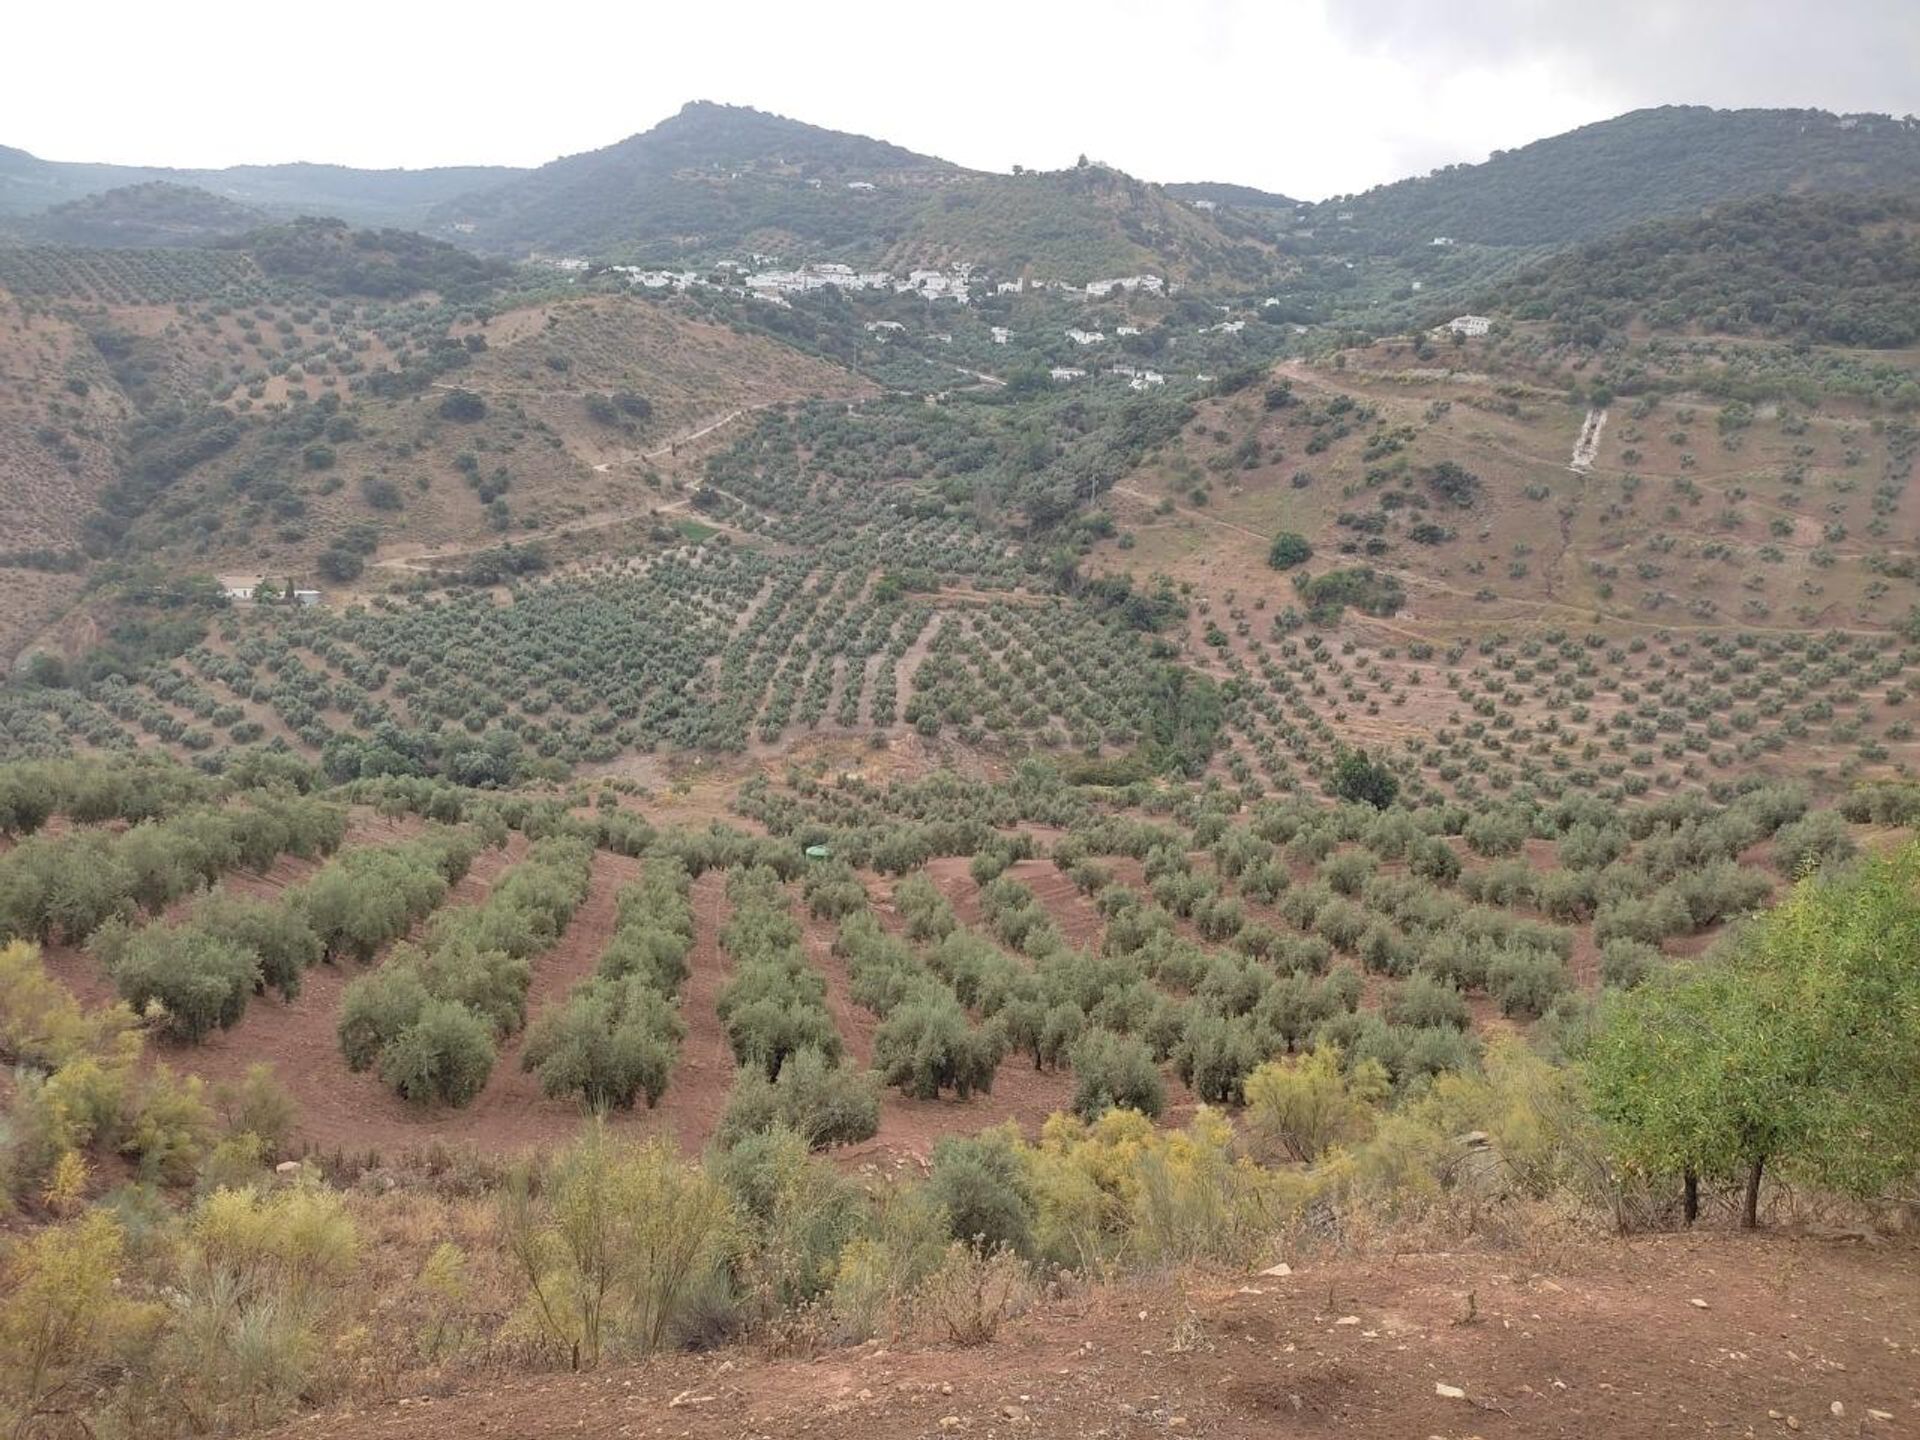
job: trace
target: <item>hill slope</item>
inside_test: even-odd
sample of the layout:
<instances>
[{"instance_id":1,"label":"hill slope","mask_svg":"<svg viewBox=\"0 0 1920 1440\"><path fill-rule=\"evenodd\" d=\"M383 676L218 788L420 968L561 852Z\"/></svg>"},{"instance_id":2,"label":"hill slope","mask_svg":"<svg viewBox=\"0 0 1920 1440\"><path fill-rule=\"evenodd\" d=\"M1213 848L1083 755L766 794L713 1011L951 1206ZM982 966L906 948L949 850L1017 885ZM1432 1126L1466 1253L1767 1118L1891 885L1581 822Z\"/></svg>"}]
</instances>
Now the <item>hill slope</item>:
<instances>
[{"instance_id":1,"label":"hill slope","mask_svg":"<svg viewBox=\"0 0 1920 1440\"><path fill-rule=\"evenodd\" d=\"M1766 193L1890 189L1920 183L1920 123L1875 116L1840 116L1812 110L1732 110L1674 106L1640 110L1508 151L1477 165L1459 165L1318 206L1314 219L1324 234L1381 250L1431 242L1436 237L1493 245L1565 244L1598 237L1640 220L1692 210L1727 199Z\"/></svg>"},{"instance_id":2,"label":"hill slope","mask_svg":"<svg viewBox=\"0 0 1920 1440\"><path fill-rule=\"evenodd\" d=\"M1249 276L1268 263L1254 233L1233 233L1159 189L1100 165L1013 176L976 172L885 143L744 108L697 102L648 131L597 151L566 157L519 178L441 206L432 215L437 232L500 253L550 252L663 258L770 252L792 259L838 259L904 269L927 264L974 261L1002 271L1078 281L1148 269L1169 272L1232 270Z\"/></svg>"},{"instance_id":3,"label":"hill slope","mask_svg":"<svg viewBox=\"0 0 1920 1440\"><path fill-rule=\"evenodd\" d=\"M1889 348L1920 343L1920 199L1910 196L1781 196L1735 201L1704 216L1653 221L1561 255L1514 278L1487 299L1486 306L1526 320L1552 320L1562 335L1594 341L1635 321L1661 331L1691 327L1714 333L1796 337L1828 344Z\"/></svg>"},{"instance_id":4,"label":"hill slope","mask_svg":"<svg viewBox=\"0 0 1920 1440\"><path fill-rule=\"evenodd\" d=\"M200 188L167 181L154 181L107 190L65 203L18 225L26 238L45 243L116 248L195 246L237 235L262 225L268 218L265 212Z\"/></svg>"},{"instance_id":5,"label":"hill slope","mask_svg":"<svg viewBox=\"0 0 1920 1440\"><path fill-rule=\"evenodd\" d=\"M907 189L960 173L956 166L879 141L832 131L747 108L695 102L651 129L604 148L558 159L534 171L440 205L430 218L439 229L456 231L481 248L513 252L534 249L606 251L663 246L675 250L777 241L782 238L835 248L885 233L912 201ZM876 187L871 191L849 191L853 183Z\"/></svg>"},{"instance_id":6,"label":"hill slope","mask_svg":"<svg viewBox=\"0 0 1920 1440\"><path fill-rule=\"evenodd\" d=\"M190 169L49 161L13 147L0 146L0 216L25 216L111 189L162 182L205 189L235 202L289 216L318 213L366 224L418 225L432 206L475 188L497 183L521 172L507 167L473 166L402 170L363 170L344 166L304 163L235 166L222 169Z\"/></svg>"},{"instance_id":7,"label":"hill slope","mask_svg":"<svg viewBox=\"0 0 1920 1440\"><path fill-rule=\"evenodd\" d=\"M1275 192L1270 192L1246 185L1226 182L1174 182L1161 187L1171 197L1189 203L1200 201L1222 206L1232 206L1249 209L1290 212L1303 207L1306 203Z\"/></svg>"}]
</instances>

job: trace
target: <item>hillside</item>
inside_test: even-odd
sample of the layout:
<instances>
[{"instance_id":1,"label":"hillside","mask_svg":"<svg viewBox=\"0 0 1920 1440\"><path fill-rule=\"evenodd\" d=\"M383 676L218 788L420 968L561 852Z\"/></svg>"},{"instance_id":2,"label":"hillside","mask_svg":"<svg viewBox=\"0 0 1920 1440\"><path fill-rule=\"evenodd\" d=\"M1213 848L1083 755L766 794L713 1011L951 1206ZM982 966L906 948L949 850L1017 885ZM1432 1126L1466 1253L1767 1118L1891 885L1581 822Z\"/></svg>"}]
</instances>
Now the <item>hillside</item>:
<instances>
[{"instance_id":1,"label":"hillside","mask_svg":"<svg viewBox=\"0 0 1920 1440\"><path fill-rule=\"evenodd\" d=\"M433 206L477 187L500 182L519 172L507 167L477 166L410 170L360 170L343 166L305 163L236 166L219 169L186 169L44 160L19 149L0 145L0 217L27 216L109 190L160 183L203 189L233 202L291 218L303 214L331 215L359 224L418 226Z\"/></svg>"},{"instance_id":2,"label":"hillside","mask_svg":"<svg viewBox=\"0 0 1920 1440\"><path fill-rule=\"evenodd\" d=\"M529 174L439 207L432 217L436 232L488 251L666 259L768 253L792 259L832 259L896 269L961 262L1007 274L1079 281L1142 271L1251 279L1272 265L1252 230L1231 234L1161 191L1102 166L1009 176L973 172L899 147L747 109L701 102L614 146L552 162Z\"/></svg>"},{"instance_id":3,"label":"hillside","mask_svg":"<svg viewBox=\"0 0 1920 1440\"><path fill-rule=\"evenodd\" d=\"M164 181L155 181L103 191L62 204L17 225L22 234L39 243L111 248L136 248L204 245L254 229L266 221L265 212L198 188Z\"/></svg>"},{"instance_id":4,"label":"hillside","mask_svg":"<svg viewBox=\"0 0 1920 1440\"><path fill-rule=\"evenodd\" d=\"M1222 224L1171 199L1163 190L1101 165L1086 165L1067 170L1007 176L977 175L951 182L912 216L884 256L897 269L932 263L981 262L996 272L1075 282L1146 272L1174 277L1200 288L1259 284L1285 268L1255 231Z\"/></svg>"},{"instance_id":5,"label":"hillside","mask_svg":"<svg viewBox=\"0 0 1920 1440\"><path fill-rule=\"evenodd\" d=\"M957 167L883 142L815 127L748 108L695 102L643 133L596 151L558 159L524 175L444 202L429 217L435 229L491 251L615 254L794 248L834 255L872 244L889 233L919 201L921 188L960 173Z\"/></svg>"},{"instance_id":6,"label":"hillside","mask_svg":"<svg viewBox=\"0 0 1920 1440\"><path fill-rule=\"evenodd\" d=\"M425 229L239 206L229 192L146 182L7 222L0 289L0 1430L27 1440L273 1433L324 1440L436 1435L925 1440L1892 1434L1920 1413L1920 316L1919 189L1855 193L1853 160L1913 144L1913 126L1656 110L1330 212L1227 186L1156 187L1089 160L1055 173L988 174L750 110L695 104L647 134L436 203ZM1474 215L1489 238L1435 246L1421 228Z\"/></svg>"},{"instance_id":7,"label":"hillside","mask_svg":"<svg viewBox=\"0 0 1920 1440\"><path fill-rule=\"evenodd\" d=\"M249 256L264 274L278 281L307 286L323 295L399 299L430 290L450 301L472 300L498 289L511 276L510 268L501 262L481 259L453 246L401 229L352 229L344 221L304 219L283 226L253 229L231 241L226 247Z\"/></svg>"},{"instance_id":8,"label":"hillside","mask_svg":"<svg viewBox=\"0 0 1920 1440\"><path fill-rule=\"evenodd\" d=\"M1195 201L1208 201L1218 206L1230 206L1248 209L1292 212L1306 207L1307 202L1298 201L1283 195L1240 184L1221 182L1174 182L1160 187L1171 197L1190 204Z\"/></svg>"},{"instance_id":9,"label":"hillside","mask_svg":"<svg viewBox=\"0 0 1920 1440\"><path fill-rule=\"evenodd\" d=\"M1689 105L1639 110L1496 155L1483 163L1458 165L1319 204L1312 219L1322 242L1389 251L1432 243L1436 237L1483 245L1558 245L1596 238L1641 220L1691 211L1728 199L1765 193L1863 191L1909 188L1920 182L1920 124L1883 116L1839 116L1818 110L1717 110Z\"/></svg>"},{"instance_id":10,"label":"hillside","mask_svg":"<svg viewBox=\"0 0 1920 1440\"><path fill-rule=\"evenodd\" d=\"M1595 342L1633 326L1658 331L1760 336L1890 350L1920 344L1920 203L1913 196L1799 195L1756 198L1720 206L1704 216L1653 221L1576 249L1516 276L1482 301L1479 307L1525 320L1551 320L1556 334Z\"/></svg>"}]
</instances>

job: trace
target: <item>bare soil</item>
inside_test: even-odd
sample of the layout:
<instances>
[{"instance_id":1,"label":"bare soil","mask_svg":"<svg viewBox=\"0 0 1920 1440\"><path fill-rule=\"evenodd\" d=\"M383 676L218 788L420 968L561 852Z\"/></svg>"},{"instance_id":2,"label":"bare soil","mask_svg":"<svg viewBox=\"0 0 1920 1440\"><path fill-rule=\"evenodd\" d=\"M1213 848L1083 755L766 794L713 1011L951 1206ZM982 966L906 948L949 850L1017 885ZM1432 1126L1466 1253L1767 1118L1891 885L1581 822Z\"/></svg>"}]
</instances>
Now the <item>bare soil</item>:
<instances>
[{"instance_id":1,"label":"bare soil","mask_svg":"<svg viewBox=\"0 0 1920 1440\"><path fill-rule=\"evenodd\" d=\"M1047 1300L976 1349L923 1340L826 1351L812 1358L769 1358L740 1348L572 1376L531 1377L389 1398L318 1414L279 1433L315 1440L484 1434L494 1440L553 1436L890 1440L894 1437L1352 1436L1395 1440L1446 1437L1857 1436L1913 1434L1920 1423L1920 1251L1910 1244L1868 1249L1830 1240L1707 1232L1501 1252L1417 1253L1370 1259L1299 1260L1290 1276L1184 1273Z\"/></svg>"}]
</instances>

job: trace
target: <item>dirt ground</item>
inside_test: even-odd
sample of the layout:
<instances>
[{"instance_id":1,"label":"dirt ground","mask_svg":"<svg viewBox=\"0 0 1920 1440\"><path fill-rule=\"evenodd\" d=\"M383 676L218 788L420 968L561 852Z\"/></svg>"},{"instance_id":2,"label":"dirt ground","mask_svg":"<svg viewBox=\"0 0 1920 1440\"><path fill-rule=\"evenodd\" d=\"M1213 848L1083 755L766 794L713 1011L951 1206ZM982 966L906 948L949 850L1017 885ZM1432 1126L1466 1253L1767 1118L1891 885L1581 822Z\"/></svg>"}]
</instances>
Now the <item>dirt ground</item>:
<instances>
[{"instance_id":1,"label":"dirt ground","mask_svg":"<svg viewBox=\"0 0 1920 1440\"><path fill-rule=\"evenodd\" d=\"M1297 1264L1291 1276L1183 1274L1047 1300L974 1350L928 1341L825 1351L813 1358L773 1359L737 1349L573 1376L534 1377L389 1399L312 1416L281 1433L309 1440L364 1440L480 1434L498 1440L553 1436L891 1440L895 1437L1343 1436L1401 1440L1519 1437L1890 1436L1920 1434L1920 1251L1909 1244L1865 1248L1833 1241L1706 1232L1495 1253L1430 1253Z\"/></svg>"}]
</instances>

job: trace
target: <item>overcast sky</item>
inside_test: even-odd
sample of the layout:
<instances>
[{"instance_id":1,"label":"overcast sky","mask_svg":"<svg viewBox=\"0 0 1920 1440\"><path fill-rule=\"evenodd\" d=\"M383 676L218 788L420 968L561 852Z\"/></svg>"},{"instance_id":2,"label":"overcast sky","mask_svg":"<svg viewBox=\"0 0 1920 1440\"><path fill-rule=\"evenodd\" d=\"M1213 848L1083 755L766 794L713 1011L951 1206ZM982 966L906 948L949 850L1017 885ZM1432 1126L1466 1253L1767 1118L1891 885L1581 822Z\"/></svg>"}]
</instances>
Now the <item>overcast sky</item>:
<instances>
[{"instance_id":1,"label":"overcast sky","mask_svg":"<svg viewBox=\"0 0 1920 1440\"><path fill-rule=\"evenodd\" d=\"M998 0L918 5L861 0L508 4L346 0L308 9L249 0L16 5L4 25L9 62L0 89L0 141L49 158L198 167L301 159L381 167L476 163L533 165L643 131L693 98L739 103L882 138L980 168L1060 167L1083 152L1151 180L1232 180L1315 200L1507 148L1645 104L1694 103L1920 112L1920 0Z\"/></svg>"}]
</instances>

